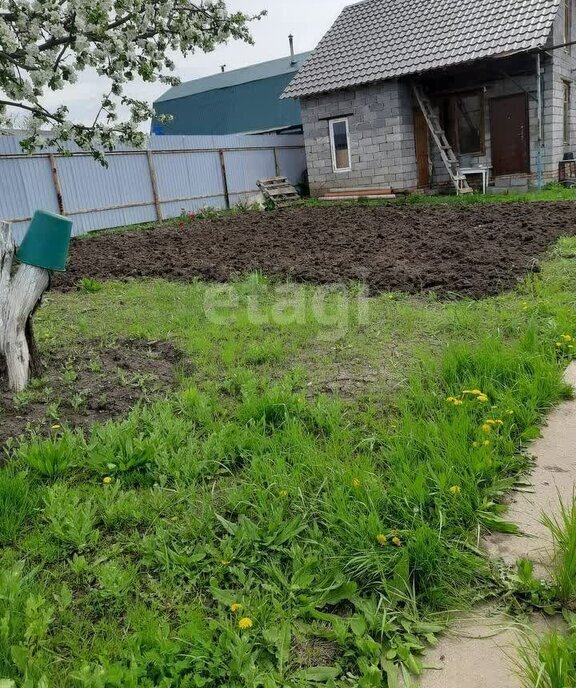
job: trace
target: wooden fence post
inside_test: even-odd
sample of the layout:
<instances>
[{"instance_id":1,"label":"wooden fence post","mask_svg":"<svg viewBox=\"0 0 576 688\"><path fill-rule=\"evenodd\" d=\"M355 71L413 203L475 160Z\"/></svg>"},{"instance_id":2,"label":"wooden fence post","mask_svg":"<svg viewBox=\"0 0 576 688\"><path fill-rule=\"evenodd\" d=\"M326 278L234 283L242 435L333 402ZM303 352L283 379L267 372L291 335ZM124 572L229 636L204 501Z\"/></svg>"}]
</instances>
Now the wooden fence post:
<instances>
[{"instance_id":1,"label":"wooden fence post","mask_svg":"<svg viewBox=\"0 0 576 688\"><path fill-rule=\"evenodd\" d=\"M146 152L153 196L157 219L158 222L162 222L163 220L162 212L158 190L157 178L153 160L153 155L151 150L148 148Z\"/></svg>"},{"instance_id":2,"label":"wooden fence post","mask_svg":"<svg viewBox=\"0 0 576 688\"><path fill-rule=\"evenodd\" d=\"M275 171L276 177L280 176L280 167L278 155L278 151L276 147L275 146L273 150L274 154Z\"/></svg>"},{"instance_id":3,"label":"wooden fence post","mask_svg":"<svg viewBox=\"0 0 576 688\"><path fill-rule=\"evenodd\" d=\"M60 215L66 215L65 210L62 191L58 170L56 163L56 158L54 154L50 152L49 159L52 173L52 177L57 199L58 207Z\"/></svg>"},{"instance_id":4,"label":"wooden fence post","mask_svg":"<svg viewBox=\"0 0 576 688\"><path fill-rule=\"evenodd\" d=\"M226 208L230 210L230 198L226 168L224 150L220 149L219 154L222 175L222 179L225 199Z\"/></svg>"}]
</instances>

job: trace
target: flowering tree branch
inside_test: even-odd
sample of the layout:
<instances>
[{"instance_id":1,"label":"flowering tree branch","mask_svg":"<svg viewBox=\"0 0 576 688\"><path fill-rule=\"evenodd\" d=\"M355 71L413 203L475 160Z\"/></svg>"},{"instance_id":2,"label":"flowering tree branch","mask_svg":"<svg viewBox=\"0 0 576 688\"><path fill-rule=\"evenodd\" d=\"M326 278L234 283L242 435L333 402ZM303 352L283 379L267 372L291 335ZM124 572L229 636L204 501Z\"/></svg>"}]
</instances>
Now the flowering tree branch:
<instances>
[{"instance_id":1,"label":"flowering tree branch","mask_svg":"<svg viewBox=\"0 0 576 688\"><path fill-rule=\"evenodd\" d=\"M252 44L248 24L266 14L247 15L241 12L229 13L224 0L203 0L192 2L185 0L0 0L0 128L9 126L11 120L9 108L27 112L30 134L21 144L29 152L44 146L55 146L63 150L67 142L73 142L103 161L105 152L119 143L136 146L142 145L146 137L138 128L155 114L147 101L128 97L125 92L126 85L136 79L175 85L179 80L169 73L174 69L171 53L191 54L198 50L208 52L229 39L239 39ZM90 126L72 122L65 104L52 110L43 105L46 91L58 91L77 82L79 73L90 68L106 81L106 90L100 97L98 114ZM129 115L126 121L119 121L118 106L128 107Z\"/></svg>"}]
</instances>

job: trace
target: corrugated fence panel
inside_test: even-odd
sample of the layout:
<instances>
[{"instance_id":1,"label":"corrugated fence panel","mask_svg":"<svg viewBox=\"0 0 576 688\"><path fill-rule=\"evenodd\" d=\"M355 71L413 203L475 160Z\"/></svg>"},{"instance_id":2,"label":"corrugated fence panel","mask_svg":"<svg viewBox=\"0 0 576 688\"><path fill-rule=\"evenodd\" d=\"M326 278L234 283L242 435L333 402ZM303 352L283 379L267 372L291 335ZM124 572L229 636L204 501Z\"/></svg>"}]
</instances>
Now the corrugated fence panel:
<instances>
[{"instance_id":1,"label":"corrugated fence panel","mask_svg":"<svg viewBox=\"0 0 576 688\"><path fill-rule=\"evenodd\" d=\"M307 168L305 149L301 149L277 148L277 154L278 162L281 175L286 176L293 184L297 184L302 181L302 178Z\"/></svg>"},{"instance_id":2,"label":"corrugated fence panel","mask_svg":"<svg viewBox=\"0 0 576 688\"><path fill-rule=\"evenodd\" d=\"M0 159L0 219L6 218L12 220L15 239L19 243L22 239L29 225L29 220L36 210L40 209L57 213L59 209L52 178L50 162L48 158Z\"/></svg>"},{"instance_id":3,"label":"corrugated fence panel","mask_svg":"<svg viewBox=\"0 0 576 688\"><path fill-rule=\"evenodd\" d=\"M107 169L90 157L85 156L57 158L57 164L61 185L65 211L74 221L73 230L75 235L102 228L140 223L156 219L153 195L146 152L109 155Z\"/></svg>"},{"instance_id":4,"label":"corrugated fence panel","mask_svg":"<svg viewBox=\"0 0 576 688\"><path fill-rule=\"evenodd\" d=\"M294 183L299 183L305 164L303 137L291 135L280 136L272 135L260 136L235 135L231 136L170 136L150 137L151 158L157 181L157 200L164 218L178 217L182 210L194 211L204 206L225 207L226 201L221 162L221 154L225 162L230 205L249 199L257 192L256 180L276 174L275 150L280 172ZM94 230L155 221L157 213L147 151L120 147L107 156L108 168L104 167L70 143L68 156L55 154L55 158L65 213L73 219L73 234L78 235ZM17 241L21 241L28 226L29 219L37 208L59 213L55 184L48 152L42 151L32 156L21 154L20 136L0 136L0 218L13 222Z\"/></svg>"},{"instance_id":5,"label":"corrugated fence panel","mask_svg":"<svg viewBox=\"0 0 576 688\"><path fill-rule=\"evenodd\" d=\"M275 159L273 150L252 150L248 151L227 151L224 155L226 166L228 182L228 187L231 194L240 194L257 189L257 180L262 178L275 176Z\"/></svg>"}]
</instances>

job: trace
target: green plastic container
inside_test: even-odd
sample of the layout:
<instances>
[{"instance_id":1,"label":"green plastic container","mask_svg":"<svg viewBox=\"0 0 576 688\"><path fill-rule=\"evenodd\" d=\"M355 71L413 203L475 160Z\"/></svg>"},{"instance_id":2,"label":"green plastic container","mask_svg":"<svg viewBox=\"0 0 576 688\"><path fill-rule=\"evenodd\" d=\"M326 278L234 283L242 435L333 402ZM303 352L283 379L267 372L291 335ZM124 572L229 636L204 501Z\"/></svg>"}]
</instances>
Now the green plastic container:
<instances>
[{"instance_id":1,"label":"green plastic container","mask_svg":"<svg viewBox=\"0 0 576 688\"><path fill-rule=\"evenodd\" d=\"M24 239L17 252L17 257L20 262L53 271L65 271L69 248L72 226L72 221L66 217L43 211L36 211Z\"/></svg>"}]
</instances>

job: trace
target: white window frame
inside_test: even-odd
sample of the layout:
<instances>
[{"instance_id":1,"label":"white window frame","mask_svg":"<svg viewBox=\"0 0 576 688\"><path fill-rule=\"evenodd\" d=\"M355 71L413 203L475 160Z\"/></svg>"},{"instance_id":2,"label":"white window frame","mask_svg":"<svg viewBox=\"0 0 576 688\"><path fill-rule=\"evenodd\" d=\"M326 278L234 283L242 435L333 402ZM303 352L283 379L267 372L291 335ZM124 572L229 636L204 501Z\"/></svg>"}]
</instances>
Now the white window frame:
<instances>
[{"instance_id":1,"label":"white window frame","mask_svg":"<svg viewBox=\"0 0 576 688\"><path fill-rule=\"evenodd\" d=\"M349 122L347 117L338 118L329 120L329 130L331 150L333 166L333 171L336 173L350 172L352 168L350 139L349 126ZM337 163L334 132L334 125L344 122L346 126L346 133L348 148L348 152L349 166L345 168L338 168Z\"/></svg>"}]
</instances>

